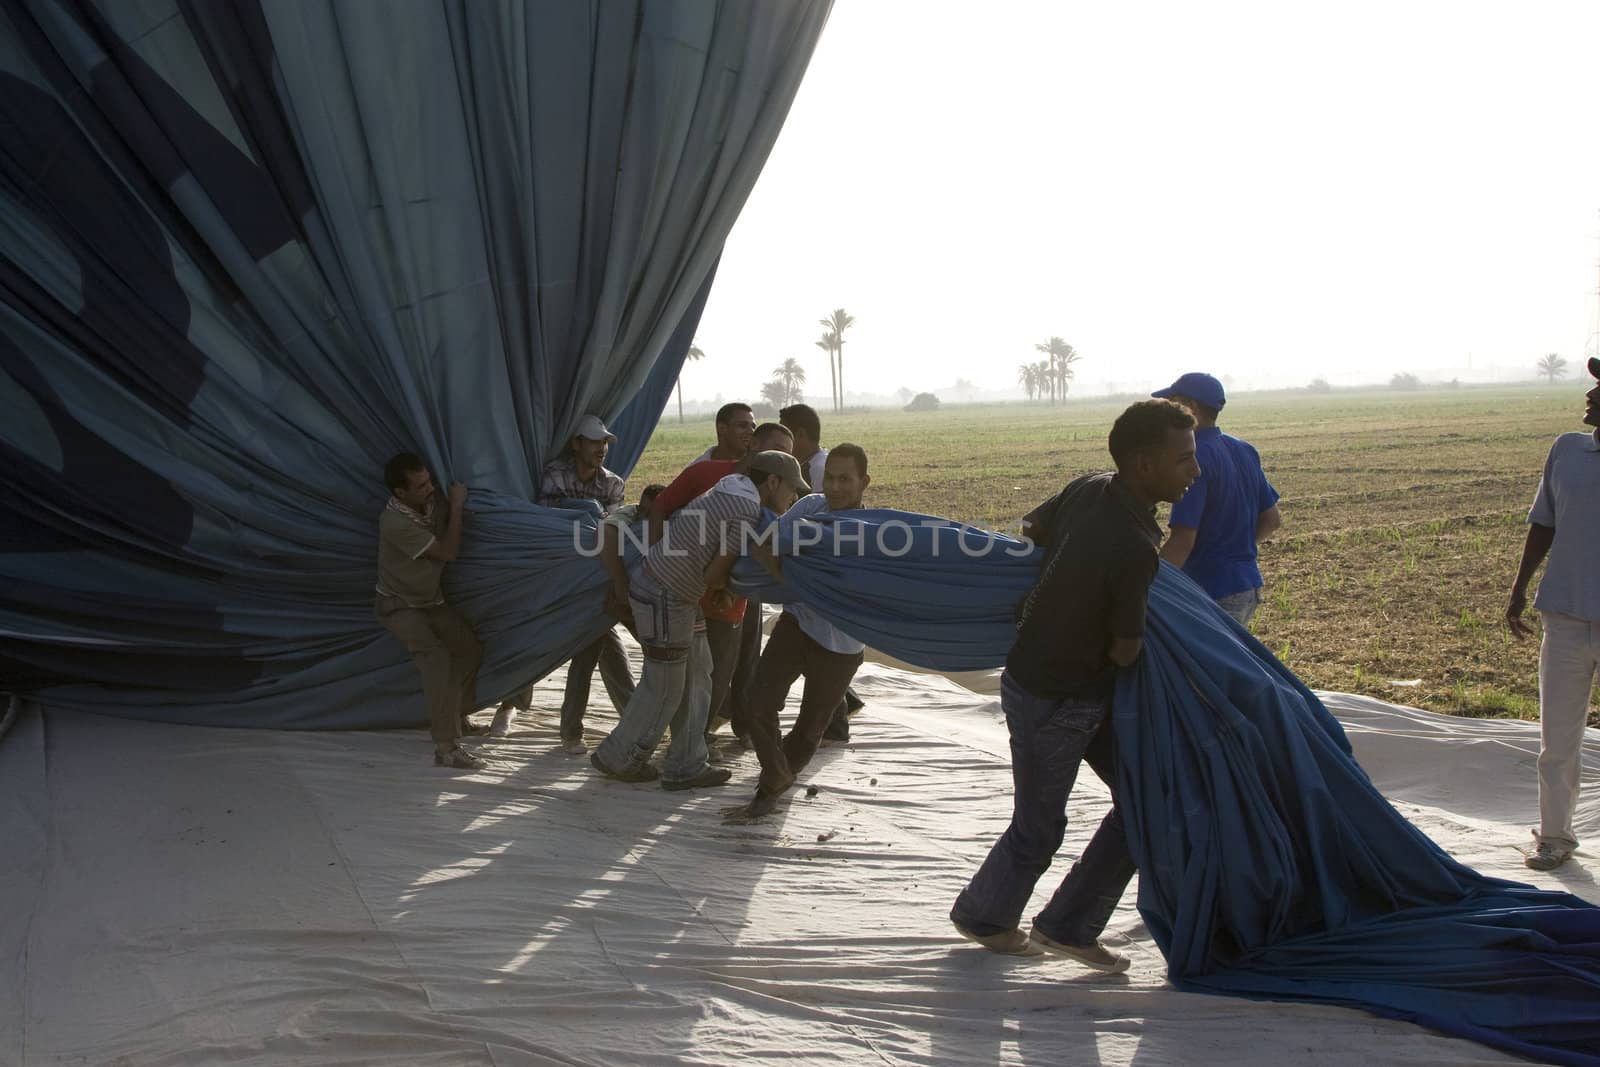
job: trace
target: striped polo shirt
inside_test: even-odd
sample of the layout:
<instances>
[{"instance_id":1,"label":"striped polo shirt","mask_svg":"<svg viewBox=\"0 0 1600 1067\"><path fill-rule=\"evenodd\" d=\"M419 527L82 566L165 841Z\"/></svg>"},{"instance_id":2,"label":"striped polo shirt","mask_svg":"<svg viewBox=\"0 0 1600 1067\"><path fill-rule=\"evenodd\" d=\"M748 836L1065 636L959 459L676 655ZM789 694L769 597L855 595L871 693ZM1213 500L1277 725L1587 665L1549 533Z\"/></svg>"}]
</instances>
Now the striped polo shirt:
<instances>
[{"instance_id":1,"label":"striped polo shirt","mask_svg":"<svg viewBox=\"0 0 1600 1067\"><path fill-rule=\"evenodd\" d=\"M643 562L644 572L681 600L691 603L698 602L706 590L704 574L706 567L724 546L735 553L742 552L747 537L761 513L760 497L753 482L745 475L733 474L725 477L672 515L660 540L651 547Z\"/></svg>"}]
</instances>

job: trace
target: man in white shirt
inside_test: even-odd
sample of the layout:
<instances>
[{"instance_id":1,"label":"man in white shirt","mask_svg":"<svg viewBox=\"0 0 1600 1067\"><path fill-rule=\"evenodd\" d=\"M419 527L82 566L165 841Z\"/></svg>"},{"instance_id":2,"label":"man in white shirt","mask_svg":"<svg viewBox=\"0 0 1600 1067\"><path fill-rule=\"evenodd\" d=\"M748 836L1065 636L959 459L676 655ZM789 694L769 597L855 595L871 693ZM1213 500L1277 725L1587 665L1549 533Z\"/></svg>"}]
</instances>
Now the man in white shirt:
<instances>
[{"instance_id":1,"label":"man in white shirt","mask_svg":"<svg viewBox=\"0 0 1600 1067\"><path fill-rule=\"evenodd\" d=\"M642 675L615 728L591 754L591 763L604 775L628 782L660 780L664 789L675 790L724 785L731 775L727 770L708 766L704 734L711 690L711 659L703 628L695 626L712 571L717 589L723 587L732 559L746 548L762 508L785 511L804 484L797 462L788 453L767 450L749 458L747 472L730 474L675 513L662 538L651 546L628 590L629 603L644 657ZM659 772L648 760L670 724L673 739Z\"/></svg>"},{"instance_id":2,"label":"man in white shirt","mask_svg":"<svg viewBox=\"0 0 1600 1067\"><path fill-rule=\"evenodd\" d=\"M1581 751L1590 699L1600 661L1600 493L1600 383L1587 392L1584 422L1593 431L1562 434L1551 448L1528 520L1529 531L1506 611L1507 626L1519 640L1532 632L1523 617L1527 586L1543 559L1549 560L1533 606L1540 612L1544 630L1539 663L1541 750L1538 761L1540 818L1535 850L1526 856L1525 865L1535 870L1552 870L1566 861L1578 844L1573 825L1582 772ZM1588 371L1600 381L1600 359L1589 358Z\"/></svg>"},{"instance_id":3,"label":"man in white shirt","mask_svg":"<svg viewBox=\"0 0 1600 1067\"><path fill-rule=\"evenodd\" d=\"M816 491L820 491L823 484L828 450L820 446L820 418L814 408L807 404L799 403L782 408L779 412L779 422L791 431L794 439L793 453L800 463L807 480Z\"/></svg>"},{"instance_id":4,"label":"man in white shirt","mask_svg":"<svg viewBox=\"0 0 1600 1067\"><path fill-rule=\"evenodd\" d=\"M799 461L814 492L820 492L823 487L828 450L820 445L821 426L819 414L810 405L799 403L780 409L779 416L781 424L789 428L794 438L793 453ZM863 708L863 702L851 688L847 688L842 704L822 737L824 745L842 743L849 740L849 717Z\"/></svg>"},{"instance_id":5,"label":"man in white shirt","mask_svg":"<svg viewBox=\"0 0 1600 1067\"><path fill-rule=\"evenodd\" d=\"M814 754L864 656L864 644L842 631L804 603L787 603L758 663L749 709L749 738L762 766L756 794L749 804L728 813L735 821L760 817L770 812ZM831 451L824 468L823 493L806 496L780 517L775 550L782 555L820 533L825 539L830 529L816 530L815 516L861 508L863 494L869 483L866 453L856 444L842 444ZM780 736L779 714L797 677L805 679L799 711L787 736ZM812 527L804 536L798 535L802 527Z\"/></svg>"}]
</instances>

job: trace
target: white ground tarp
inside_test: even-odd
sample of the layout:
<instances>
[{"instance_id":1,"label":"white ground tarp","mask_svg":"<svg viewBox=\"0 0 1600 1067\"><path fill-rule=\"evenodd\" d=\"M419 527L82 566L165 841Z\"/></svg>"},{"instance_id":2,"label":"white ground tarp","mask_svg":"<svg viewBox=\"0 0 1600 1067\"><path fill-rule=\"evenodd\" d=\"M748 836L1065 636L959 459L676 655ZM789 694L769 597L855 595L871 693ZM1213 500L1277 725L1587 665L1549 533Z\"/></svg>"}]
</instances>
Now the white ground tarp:
<instances>
[{"instance_id":1,"label":"white ground tarp","mask_svg":"<svg viewBox=\"0 0 1600 1067\"><path fill-rule=\"evenodd\" d=\"M755 758L743 757L730 788L683 794L606 781L553 746L560 674L547 681L510 739L484 746L492 768L466 776L433 769L421 731L308 734L157 725L77 714L24 714L0 747L0 1065L89 1064L940 1064L1468 1064L1518 1062L1475 1044L1349 1009L1250 1002L1174 992L1128 894L1110 933L1135 959L1131 974L1108 979L1066 962L999 958L956 939L945 913L1009 817L1008 743L996 700L941 678L869 663L856 684L867 703L850 746L820 752L787 810L762 825L725 827L717 813L753 790ZM1448 718L1356 697L1328 695L1372 777L1410 819L1478 869L1600 899L1586 857L1544 876L1520 866L1536 806L1534 725ZM1087 771L1073 800L1061 872L1104 811L1105 792ZM1600 738L1590 734L1580 836L1600 836ZM590 729L608 729L611 714L595 710Z\"/></svg>"}]
</instances>

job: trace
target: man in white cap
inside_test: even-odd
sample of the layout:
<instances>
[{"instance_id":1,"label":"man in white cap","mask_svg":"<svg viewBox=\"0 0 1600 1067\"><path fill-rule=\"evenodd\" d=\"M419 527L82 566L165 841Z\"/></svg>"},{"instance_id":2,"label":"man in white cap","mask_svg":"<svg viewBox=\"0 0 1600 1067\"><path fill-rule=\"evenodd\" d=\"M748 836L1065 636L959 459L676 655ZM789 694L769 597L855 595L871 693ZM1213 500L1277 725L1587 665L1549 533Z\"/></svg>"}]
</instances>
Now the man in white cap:
<instances>
[{"instance_id":1,"label":"man in white cap","mask_svg":"<svg viewBox=\"0 0 1600 1067\"><path fill-rule=\"evenodd\" d=\"M1264 475L1258 451L1248 443L1217 428L1217 417L1227 401L1222 383L1211 374L1192 372L1182 375L1169 387L1153 392L1152 397L1170 399L1186 407L1196 420L1195 440L1201 475L1170 512L1168 537L1160 552L1161 558L1182 569L1240 624L1247 627L1262 599L1263 580L1258 563L1258 545L1281 526L1277 492Z\"/></svg>"},{"instance_id":2,"label":"man in white cap","mask_svg":"<svg viewBox=\"0 0 1600 1067\"><path fill-rule=\"evenodd\" d=\"M1534 603L1544 625L1539 664L1541 750L1538 760L1540 827L1534 832L1535 849L1524 858L1527 868L1550 871L1564 863L1578 845L1574 823L1582 770L1582 748L1590 700L1600 662L1600 499L1600 384L1598 380L1587 393L1583 422L1591 431L1565 433L1552 444L1528 519L1529 531L1506 611L1507 626L1519 640L1533 632L1523 618L1527 586L1542 561L1549 560ZM1588 359L1588 372L1600 381L1600 358Z\"/></svg>"},{"instance_id":3,"label":"man in white cap","mask_svg":"<svg viewBox=\"0 0 1600 1067\"><path fill-rule=\"evenodd\" d=\"M563 454L543 467L538 503L550 507L579 507L591 501L603 518L625 504L625 479L603 466L610 444L617 440L598 416L587 414L580 421ZM583 735L583 724L593 672L598 664L603 682L613 703L620 709L632 695L634 685L624 648L613 627L576 654L569 665L560 722L561 748L569 754L580 755L588 751ZM531 707L532 685L501 703L489 732L496 737L507 734L513 709Z\"/></svg>"}]
</instances>

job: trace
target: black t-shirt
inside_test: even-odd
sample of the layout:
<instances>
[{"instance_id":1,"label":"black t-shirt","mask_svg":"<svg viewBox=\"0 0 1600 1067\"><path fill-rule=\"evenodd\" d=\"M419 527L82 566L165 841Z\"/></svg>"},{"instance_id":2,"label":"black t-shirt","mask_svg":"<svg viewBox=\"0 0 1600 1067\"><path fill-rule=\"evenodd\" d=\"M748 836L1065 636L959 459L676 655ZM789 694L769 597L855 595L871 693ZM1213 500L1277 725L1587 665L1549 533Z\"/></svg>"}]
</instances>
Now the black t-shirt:
<instances>
[{"instance_id":1,"label":"black t-shirt","mask_svg":"<svg viewBox=\"0 0 1600 1067\"><path fill-rule=\"evenodd\" d=\"M1157 571L1161 532L1152 511L1142 506L1112 473L1081 476L1027 517L1045 552L1039 577L1018 609L1018 638L1007 658L1007 671L1025 689L1041 697L1094 699L1110 695L1116 665L1107 657L1113 639L1143 637L1149 587Z\"/></svg>"}]
</instances>

